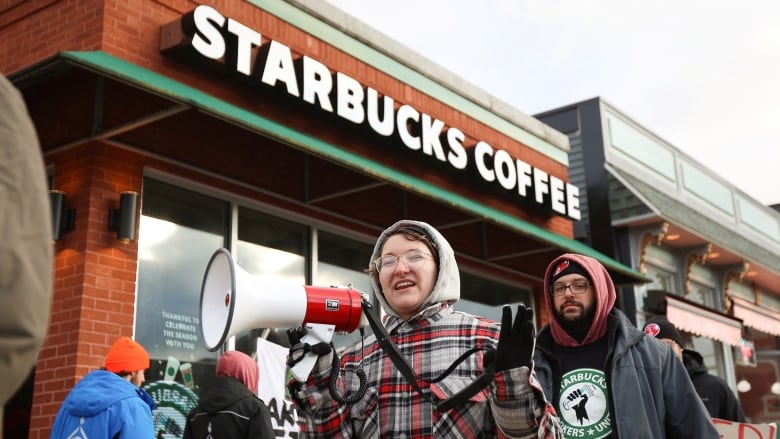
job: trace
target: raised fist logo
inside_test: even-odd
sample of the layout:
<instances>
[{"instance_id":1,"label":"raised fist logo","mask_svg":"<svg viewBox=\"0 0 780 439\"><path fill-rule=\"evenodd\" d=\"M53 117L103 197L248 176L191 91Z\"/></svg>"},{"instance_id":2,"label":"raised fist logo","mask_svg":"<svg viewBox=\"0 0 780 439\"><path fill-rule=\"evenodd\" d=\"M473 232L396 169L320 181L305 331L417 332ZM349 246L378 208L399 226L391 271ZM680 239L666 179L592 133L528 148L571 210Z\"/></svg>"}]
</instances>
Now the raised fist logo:
<instances>
[{"instance_id":1,"label":"raised fist logo","mask_svg":"<svg viewBox=\"0 0 780 439\"><path fill-rule=\"evenodd\" d=\"M593 392L592 385L586 385L572 391L565 397L565 401L563 403L563 408L566 410L573 410L580 425L582 425L584 420L589 420L588 414L585 406L586 406L589 396L593 396Z\"/></svg>"}]
</instances>

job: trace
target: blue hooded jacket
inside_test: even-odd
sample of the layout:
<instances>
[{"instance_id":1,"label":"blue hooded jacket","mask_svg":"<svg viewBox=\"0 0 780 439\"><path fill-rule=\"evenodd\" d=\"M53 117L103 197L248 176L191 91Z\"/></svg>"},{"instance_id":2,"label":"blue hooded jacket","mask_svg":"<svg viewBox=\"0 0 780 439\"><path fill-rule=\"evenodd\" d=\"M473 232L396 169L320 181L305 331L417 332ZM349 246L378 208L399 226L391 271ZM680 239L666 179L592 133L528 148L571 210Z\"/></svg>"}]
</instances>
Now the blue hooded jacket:
<instances>
[{"instance_id":1,"label":"blue hooded jacket","mask_svg":"<svg viewBox=\"0 0 780 439\"><path fill-rule=\"evenodd\" d=\"M51 432L51 439L69 438L74 439L110 439L116 437L123 439L154 439L154 429L151 412L154 403L146 393L130 382L112 372L101 370L88 373L71 391L60 408Z\"/></svg>"}]
</instances>

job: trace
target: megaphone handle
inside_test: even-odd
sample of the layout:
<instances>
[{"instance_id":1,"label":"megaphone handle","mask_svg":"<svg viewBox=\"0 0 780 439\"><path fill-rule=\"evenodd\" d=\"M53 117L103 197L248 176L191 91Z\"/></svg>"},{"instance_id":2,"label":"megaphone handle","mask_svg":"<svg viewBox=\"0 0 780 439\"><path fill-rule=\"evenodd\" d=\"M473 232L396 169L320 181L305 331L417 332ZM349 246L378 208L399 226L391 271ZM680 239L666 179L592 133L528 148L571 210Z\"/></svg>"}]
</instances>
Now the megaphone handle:
<instances>
[{"instance_id":1,"label":"megaphone handle","mask_svg":"<svg viewBox=\"0 0 780 439\"><path fill-rule=\"evenodd\" d=\"M330 343L332 339L335 329L335 325L330 324L307 323L306 326L307 331L305 336L301 338L301 342L313 345L321 342ZM290 369L293 377L299 382L306 382L318 359L318 355L312 352L307 352L303 358Z\"/></svg>"}]
</instances>

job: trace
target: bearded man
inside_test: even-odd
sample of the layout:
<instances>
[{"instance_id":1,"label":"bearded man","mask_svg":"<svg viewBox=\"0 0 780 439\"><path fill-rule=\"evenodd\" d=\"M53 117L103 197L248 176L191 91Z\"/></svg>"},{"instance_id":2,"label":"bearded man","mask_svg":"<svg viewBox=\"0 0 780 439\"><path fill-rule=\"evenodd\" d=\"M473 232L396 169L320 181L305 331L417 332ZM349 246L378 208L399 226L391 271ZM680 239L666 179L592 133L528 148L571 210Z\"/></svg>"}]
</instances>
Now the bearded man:
<instances>
[{"instance_id":1,"label":"bearded man","mask_svg":"<svg viewBox=\"0 0 780 439\"><path fill-rule=\"evenodd\" d=\"M614 284L605 267L595 259L580 254L565 254L553 260L547 268L544 279L545 299L550 321L537 335L534 362L538 380L545 394L553 401L566 437L591 438L720 438L683 365L668 346L633 326L623 312L615 307L616 293Z\"/></svg>"}]
</instances>

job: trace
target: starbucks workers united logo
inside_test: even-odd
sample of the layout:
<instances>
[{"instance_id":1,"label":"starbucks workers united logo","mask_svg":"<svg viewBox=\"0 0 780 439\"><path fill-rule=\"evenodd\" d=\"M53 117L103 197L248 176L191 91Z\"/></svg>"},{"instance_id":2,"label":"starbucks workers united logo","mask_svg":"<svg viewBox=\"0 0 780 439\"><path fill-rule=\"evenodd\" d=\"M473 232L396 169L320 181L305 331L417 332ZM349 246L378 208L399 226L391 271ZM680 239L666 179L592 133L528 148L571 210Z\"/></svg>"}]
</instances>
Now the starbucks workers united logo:
<instances>
[{"instance_id":1,"label":"starbucks workers united logo","mask_svg":"<svg viewBox=\"0 0 780 439\"><path fill-rule=\"evenodd\" d=\"M593 369L577 369L564 374L561 381L559 404L559 416L565 437L574 438L596 439L607 437L612 433L612 428L609 413L609 406L605 372Z\"/></svg>"}]
</instances>

